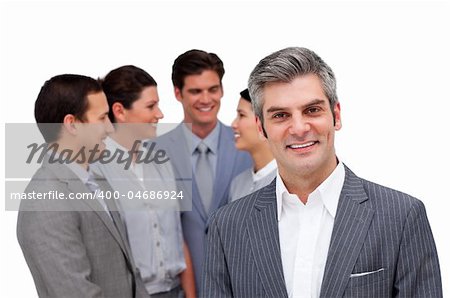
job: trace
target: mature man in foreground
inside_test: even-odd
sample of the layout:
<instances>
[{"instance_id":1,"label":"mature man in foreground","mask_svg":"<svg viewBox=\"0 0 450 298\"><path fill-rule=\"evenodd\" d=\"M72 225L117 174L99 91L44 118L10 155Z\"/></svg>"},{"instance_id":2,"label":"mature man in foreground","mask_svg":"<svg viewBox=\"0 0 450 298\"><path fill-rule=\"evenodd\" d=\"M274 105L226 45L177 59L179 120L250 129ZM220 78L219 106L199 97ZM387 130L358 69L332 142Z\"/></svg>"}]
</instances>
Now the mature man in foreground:
<instances>
[{"instance_id":1,"label":"mature man in foreground","mask_svg":"<svg viewBox=\"0 0 450 298\"><path fill-rule=\"evenodd\" d=\"M207 252L202 292L205 297L340 297L344 296L367 297L443 297L438 257L423 203L409 195L373 183L358 177L336 157L334 145L335 132L341 128L340 104L337 99L335 76L330 67L315 53L305 48L285 48L262 59L250 75L249 88L260 131L265 135L280 169L275 180L268 186L219 210L213 217L208 231Z\"/></svg>"}]
</instances>

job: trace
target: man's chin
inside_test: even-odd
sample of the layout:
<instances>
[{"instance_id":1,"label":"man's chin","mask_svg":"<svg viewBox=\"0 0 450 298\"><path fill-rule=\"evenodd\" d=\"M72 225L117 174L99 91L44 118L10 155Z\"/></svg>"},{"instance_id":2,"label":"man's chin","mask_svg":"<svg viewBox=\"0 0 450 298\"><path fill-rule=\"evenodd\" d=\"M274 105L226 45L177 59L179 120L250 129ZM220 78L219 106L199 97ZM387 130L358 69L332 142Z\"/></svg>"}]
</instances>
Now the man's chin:
<instances>
[{"instance_id":1,"label":"man's chin","mask_svg":"<svg viewBox=\"0 0 450 298\"><path fill-rule=\"evenodd\" d=\"M317 163L312 159L296 156L297 157L292 157L287 159L285 162L285 168L290 172L299 174L302 173L306 173L311 171L315 168Z\"/></svg>"},{"instance_id":2,"label":"man's chin","mask_svg":"<svg viewBox=\"0 0 450 298\"><path fill-rule=\"evenodd\" d=\"M97 144L97 147L94 153L93 155L92 153L92 157L96 160L103 155L106 149L106 145L104 141L104 140Z\"/></svg>"},{"instance_id":3,"label":"man's chin","mask_svg":"<svg viewBox=\"0 0 450 298\"><path fill-rule=\"evenodd\" d=\"M195 123L200 126L207 126L214 125L216 124L218 120L217 115L211 115L207 117L199 117Z\"/></svg>"}]
</instances>

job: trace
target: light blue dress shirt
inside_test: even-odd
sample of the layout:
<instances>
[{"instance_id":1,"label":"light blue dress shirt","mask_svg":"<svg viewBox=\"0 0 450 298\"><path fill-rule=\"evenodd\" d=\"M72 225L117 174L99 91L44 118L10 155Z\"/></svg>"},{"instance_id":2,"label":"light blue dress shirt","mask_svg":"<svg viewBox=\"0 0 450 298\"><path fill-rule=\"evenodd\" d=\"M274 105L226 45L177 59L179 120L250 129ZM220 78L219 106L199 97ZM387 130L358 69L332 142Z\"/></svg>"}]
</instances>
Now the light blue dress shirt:
<instances>
[{"instance_id":1,"label":"light blue dress shirt","mask_svg":"<svg viewBox=\"0 0 450 298\"><path fill-rule=\"evenodd\" d=\"M201 139L193 133L191 129L189 129L186 125L182 125L184 134L188 145L191 151L192 164L194 173L196 171L195 166L196 166L199 155L196 151L196 149L200 142L204 143L209 147L210 151L208 158L210 163L211 168L213 172L214 178L216 170L217 163L217 159L218 147L220 131L220 125L217 123L215 127L205 139Z\"/></svg>"}]
</instances>

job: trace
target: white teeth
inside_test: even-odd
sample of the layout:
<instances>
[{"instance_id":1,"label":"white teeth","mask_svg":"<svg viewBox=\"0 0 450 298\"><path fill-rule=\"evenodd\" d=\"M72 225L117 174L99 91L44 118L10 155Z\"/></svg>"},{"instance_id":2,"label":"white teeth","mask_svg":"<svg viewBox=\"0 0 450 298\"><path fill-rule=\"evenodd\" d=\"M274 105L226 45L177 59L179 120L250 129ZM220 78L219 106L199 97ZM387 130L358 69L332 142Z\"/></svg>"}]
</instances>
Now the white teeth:
<instances>
[{"instance_id":1,"label":"white teeth","mask_svg":"<svg viewBox=\"0 0 450 298\"><path fill-rule=\"evenodd\" d=\"M211 108L213 107L209 107L205 108L199 108L199 110L203 112L207 112L213 109Z\"/></svg>"},{"instance_id":2,"label":"white teeth","mask_svg":"<svg viewBox=\"0 0 450 298\"><path fill-rule=\"evenodd\" d=\"M289 145L290 148L296 149L303 148L311 146L315 144L315 142L310 142L308 143L296 145Z\"/></svg>"},{"instance_id":3,"label":"white teeth","mask_svg":"<svg viewBox=\"0 0 450 298\"><path fill-rule=\"evenodd\" d=\"M234 135L235 139L236 138L240 137L240 134L236 133Z\"/></svg>"}]
</instances>

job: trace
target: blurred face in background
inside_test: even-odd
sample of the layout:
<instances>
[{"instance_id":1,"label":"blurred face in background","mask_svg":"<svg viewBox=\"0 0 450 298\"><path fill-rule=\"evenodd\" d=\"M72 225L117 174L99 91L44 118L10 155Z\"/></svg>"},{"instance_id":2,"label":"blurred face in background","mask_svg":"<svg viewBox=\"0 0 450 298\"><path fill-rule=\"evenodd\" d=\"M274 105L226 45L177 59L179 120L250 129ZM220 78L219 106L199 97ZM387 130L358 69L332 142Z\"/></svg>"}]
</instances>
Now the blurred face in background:
<instances>
[{"instance_id":1,"label":"blurred face in background","mask_svg":"<svg viewBox=\"0 0 450 298\"><path fill-rule=\"evenodd\" d=\"M116 122L120 125L124 123L130 123L130 131L139 139L145 139L157 136L156 135L156 125L164 116L159 107L159 98L156 86L150 86L144 88L139 98L132 103L129 109L124 108L120 103L116 103L113 105L120 105L114 110Z\"/></svg>"},{"instance_id":2,"label":"blurred face in background","mask_svg":"<svg viewBox=\"0 0 450 298\"><path fill-rule=\"evenodd\" d=\"M187 75L184 80L184 85L182 89L175 87L175 95L178 101L182 102L184 113L184 122L200 126L209 126L214 127L218 121L217 116L219 111L221 99L223 95L223 90L219 76L215 71L209 70L204 70L200 75Z\"/></svg>"},{"instance_id":3,"label":"blurred face in background","mask_svg":"<svg viewBox=\"0 0 450 298\"><path fill-rule=\"evenodd\" d=\"M113 126L109 119L108 114L109 109L105 94L101 92L89 94L87 97L88 108L84 115L84 120L80 121L76 121L77 131L77 142L79 142L79 147L84 147L86 151L84 152L88 155L88 151L97 147L98 150L92 151L96 153L95 158L99 157L100 153L105 149L104 139L110 134L114 132Z\"/></svg>"},{"instance_id":4,"label":"blurred face in background","mask_svg":"<svg viewBox=\"0 0 450 298\"><path fill-rule=\"evenodd\" d=\"M232 128L234 132L235 141L235 145L238 150L242 150L246 151L251 152L257 148L264 140L260 135L256 121L255 115L252 109L252 106L250 102L242 98L240 98L237 109L237 115L232 124Z\"/></svg>"}]
</instances>

